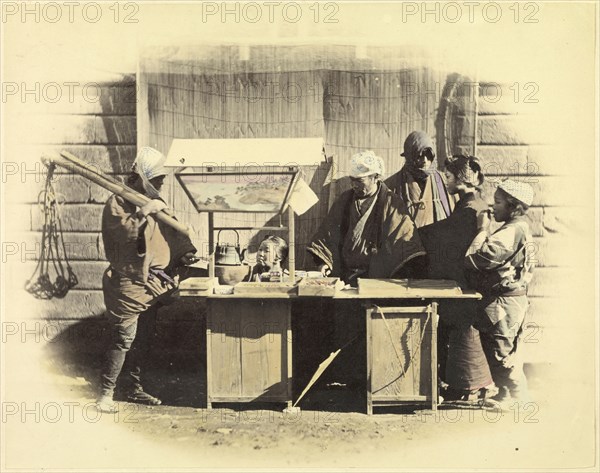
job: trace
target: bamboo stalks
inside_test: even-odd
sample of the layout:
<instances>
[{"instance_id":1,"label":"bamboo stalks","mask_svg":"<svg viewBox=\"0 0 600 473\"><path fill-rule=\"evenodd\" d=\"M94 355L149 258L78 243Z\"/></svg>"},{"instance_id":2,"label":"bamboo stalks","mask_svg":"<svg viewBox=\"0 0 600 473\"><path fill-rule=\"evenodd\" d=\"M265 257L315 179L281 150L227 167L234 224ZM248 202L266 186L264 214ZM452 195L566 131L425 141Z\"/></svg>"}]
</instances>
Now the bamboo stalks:
<instances>
[{"instance_id":1,"label":"bamboo stalks","mask_svg":"<svg viewBox=\"0 0 600 473\"><path fill-rule=\"evenodd\" d=\"M69 152L63 151L60 156L52 157L43 157L42 161L47 164L53 164L58 165L74 173L82 176L88 179L113 193L118 195L137 206L142 206L150 201L151 199L98 170L91 167ZM170 226L176 230L184 234L189 236L189 229L170 214L164 211L152 215L158 220Z\"/></svg>"}]
</instances>

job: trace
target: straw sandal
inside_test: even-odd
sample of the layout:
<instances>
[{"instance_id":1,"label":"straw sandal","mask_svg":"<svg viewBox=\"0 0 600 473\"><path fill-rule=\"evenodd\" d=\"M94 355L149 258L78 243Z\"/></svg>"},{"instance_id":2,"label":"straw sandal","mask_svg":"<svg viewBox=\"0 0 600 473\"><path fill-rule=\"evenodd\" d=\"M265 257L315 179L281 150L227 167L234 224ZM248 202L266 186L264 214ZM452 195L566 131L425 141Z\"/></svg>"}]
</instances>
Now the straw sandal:
<instances>
[{"instance_id":1,"label":"straw sandal","mask_svg":"<svg viewBox=\"0 0 600 473\"><path fill-rule=\"evenodd\" d=\"M118 406L113 400L112 396L101 396L96 403L96 407L99 412L111 414L117 413L119 410Z\"/></svg>"},{"instance_id":2,"label":"straw sandal","mask_svg":"<svg viewBox=\"0 0 600 473\"><path fill-rule=\"evenodd\" d=\"M127 395L127 401L140 404L153 405L153 406L162 404L161 400L151 395L140 389L132 391Z\"/></svg>"}]
</instances>

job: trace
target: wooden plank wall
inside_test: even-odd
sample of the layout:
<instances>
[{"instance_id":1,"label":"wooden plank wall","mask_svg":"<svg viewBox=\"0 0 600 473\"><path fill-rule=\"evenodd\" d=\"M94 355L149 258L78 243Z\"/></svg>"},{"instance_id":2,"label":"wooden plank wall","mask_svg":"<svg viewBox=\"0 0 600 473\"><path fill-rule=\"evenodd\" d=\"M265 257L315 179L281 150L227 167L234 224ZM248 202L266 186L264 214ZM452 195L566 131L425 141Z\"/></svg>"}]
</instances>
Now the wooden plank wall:
<instances>
[{"instance_id":1,"label":"wooden plank wall","mask_svg":"<svg viewBox=\"0 0 600 473\"><path fill-rule=\"evenodd\" d=\"M328 210L331 203L348 185L345 179L330 185L330 180L344 175L351 155L363 149L372 149L383 157L389 174L396 172L403 165L402 144L407 134L415 128L434 134L441 75L426 67L408 66L405 60L378 54L379 61L357 58L353 46L317 50L309 47L251 47L249 62L239 60L237 47L223 47L194 53L193 59L158 59L151 57L142 59L139 76L142 106L147 101L147 114L141 117L140 144L149 144L167 154L173 138L244 138L323 137L328 161L317 159L314 166L303 166L301 170L304 178L319 197L319 203L296 220L297 268L308 268L312 264L304 249ZM197 230L196 244L206 253L207 249L206 215L198 215L176 183L171 182L173 208ZM215 225L247 226L280 223L272 214L216 214ZM242 244L254 252L263 236L263 232L246 232L241 235ZM223 233L223 240L233 244L235 236ZM207 157L207 162L218 162L218 157ZM282 149L282 163L287 162Z\"/></svg>"}]
</instances>

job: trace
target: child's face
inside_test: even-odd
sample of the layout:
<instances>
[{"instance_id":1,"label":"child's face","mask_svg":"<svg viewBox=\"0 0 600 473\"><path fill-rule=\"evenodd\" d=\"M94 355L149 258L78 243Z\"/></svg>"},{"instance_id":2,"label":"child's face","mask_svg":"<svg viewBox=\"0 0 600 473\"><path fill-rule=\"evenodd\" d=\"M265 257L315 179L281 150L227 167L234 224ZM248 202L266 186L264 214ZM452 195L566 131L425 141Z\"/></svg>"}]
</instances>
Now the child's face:
<instances>
[{"instance_id":1,"label":"child's face","mask_svg":"<svg viewBox=\"0 0 600 473\"><path fill-rule=\"evenodd\" d=\"M257 255L257 261L260 265L268 267L272 267L274 262L278 260L277 252L275 246L272 242L262 242L258 250Z\"/></svg>"},{"instance_id":2,"label":"child's face","mask_svg":"<svg viewBox=\"0 0 600 473\"><path fill-rule=\"evenodd\" d=\"M511 210L505 196L497 190L494 195L493 213L495 221L500 222L504 222L509 220L511 215Z\"/></svg>"}]
</instances>

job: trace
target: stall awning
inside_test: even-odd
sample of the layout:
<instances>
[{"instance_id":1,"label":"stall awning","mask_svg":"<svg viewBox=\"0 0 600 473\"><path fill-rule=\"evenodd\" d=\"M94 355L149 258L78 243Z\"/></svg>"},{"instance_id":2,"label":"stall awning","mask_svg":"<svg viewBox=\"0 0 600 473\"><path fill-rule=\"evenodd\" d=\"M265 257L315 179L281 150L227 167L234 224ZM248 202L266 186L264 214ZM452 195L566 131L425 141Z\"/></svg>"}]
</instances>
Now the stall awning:
<instances>
[{"instance_id":1,"label":"stall awning","mask_svg":"<svg viewBox=\"0 0 600 473\"><path fill-rule=\"evenodd\" d=\"M167 156L165 166L172 167L205 167L284 166L319 165L324 159L322 138L259 138L255 139L174 139Z\"/></svg>"}]
</instances>

